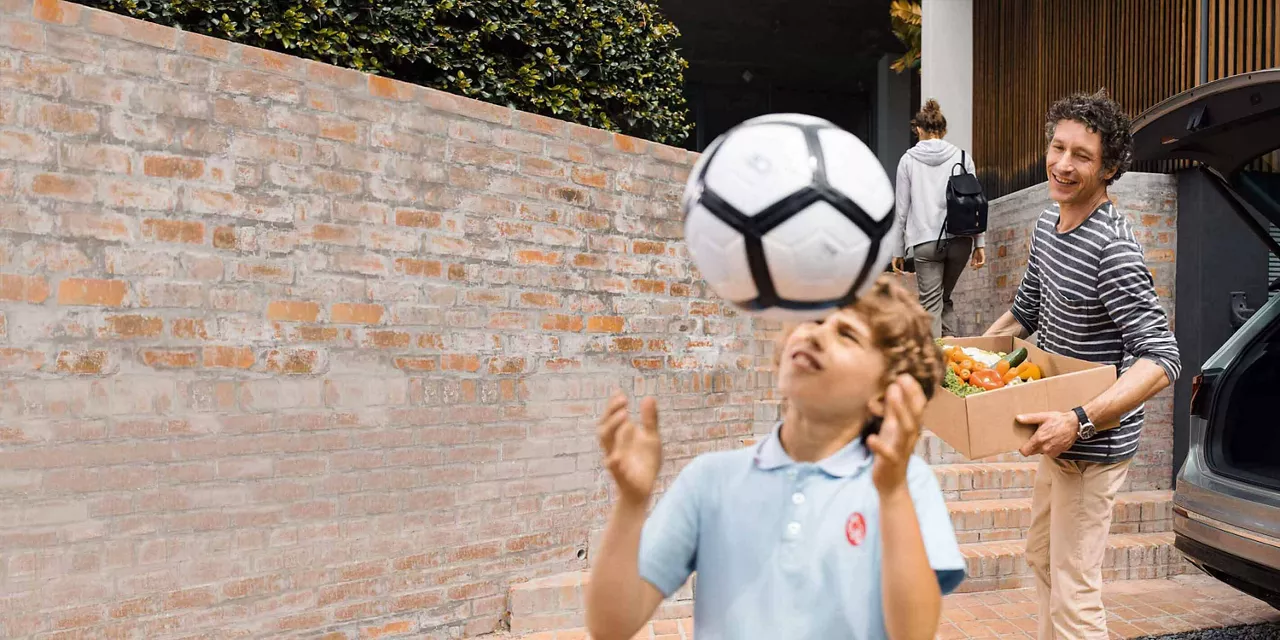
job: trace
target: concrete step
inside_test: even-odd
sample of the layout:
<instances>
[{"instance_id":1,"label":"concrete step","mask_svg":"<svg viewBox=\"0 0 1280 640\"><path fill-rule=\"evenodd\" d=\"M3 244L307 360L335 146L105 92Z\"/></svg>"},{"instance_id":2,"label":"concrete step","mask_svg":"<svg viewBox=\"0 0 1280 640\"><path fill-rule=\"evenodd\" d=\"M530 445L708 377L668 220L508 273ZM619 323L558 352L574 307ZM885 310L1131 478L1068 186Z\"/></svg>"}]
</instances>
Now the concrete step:
<instances>
[{"instance_id":1,"label":"concrete step","mask_svg":"<svg viewBox=\"0 0 1280 640\"><path fill-rule=\"evenodd\" d=\"M948 506L958 541L963 544L968 543L1024 540L1031 523L1031 498L1016 498L995 500L973 500L949 502ZM1172 491L1148 491L1117 494L1110 533L1115 534L1155 533L1172 531Z\"/></svg>"},{"instance_id":2,"label":"concrete step","mask_svg":"<svg viewBox=\"0 0 1280 640\"><path fill-rule=\"evenodd\" d=\"M1103 568L1103 578L1107 581L1156 579L1197 572L1174 548L1174 533L1168 532L1111 535L1108 539ZM1035 585L1025 558L1025 541L1001 541L960 545L967 562L967 580L959 587L959 592L970 593L1023 588Z\"/></svg>"}]
</instances>

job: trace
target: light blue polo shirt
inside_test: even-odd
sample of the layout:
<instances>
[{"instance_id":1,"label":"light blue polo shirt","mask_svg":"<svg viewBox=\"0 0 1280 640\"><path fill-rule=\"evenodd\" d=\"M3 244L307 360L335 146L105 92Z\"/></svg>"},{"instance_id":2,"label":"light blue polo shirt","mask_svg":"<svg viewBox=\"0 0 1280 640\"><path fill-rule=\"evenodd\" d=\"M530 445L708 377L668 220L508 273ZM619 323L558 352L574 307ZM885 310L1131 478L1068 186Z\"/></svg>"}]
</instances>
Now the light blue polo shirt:
<instances>
[{"instance_id":1,"label":"light blue polo shirt","mask_svg":"<svg viewBox=\"0 0 1280 640\"><path fill-rule=\"evenodd\" d=\"M778 639L835 639L868 640L886 638L881 595L881 541L878 494L872 481L871 456L859 439L820 463L796 463L783 450L776 430L756 447L701 455L687 465L659 501L643 529L639 559L640 575L669 598L696 570L695 633L699 640ZM935 570L943 594L951 593L965 577L965 565L940 488L928 464L913 455L908 466L908 482L930 565Z\"/></svg>"}]
</instances>

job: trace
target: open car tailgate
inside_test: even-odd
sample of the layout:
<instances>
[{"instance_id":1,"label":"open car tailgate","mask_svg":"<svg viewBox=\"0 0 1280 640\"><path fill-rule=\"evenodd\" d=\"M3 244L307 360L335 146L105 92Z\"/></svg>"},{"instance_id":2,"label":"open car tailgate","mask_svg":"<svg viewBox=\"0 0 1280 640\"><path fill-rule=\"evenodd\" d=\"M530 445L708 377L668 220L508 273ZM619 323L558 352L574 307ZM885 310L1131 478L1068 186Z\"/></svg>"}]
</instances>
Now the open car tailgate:
<instances>
[{"instance_id":1,"label":"open car tailgate","mask_svg":"<svg viewBox=\"0 0 1280 640\"><path fill-rule=\"evenodd\" d=\"M1134 121L1134 152L1136 161L1187 160L1198 162L1234 209L1273 252L1280 256L1280 246L1266 230L1267 223L1280 226L1280 176L1245 170L1250 163L1280 148L1280 68L1229 77L1184 91L1150 108Z\"/></svg>"}]
</instances>

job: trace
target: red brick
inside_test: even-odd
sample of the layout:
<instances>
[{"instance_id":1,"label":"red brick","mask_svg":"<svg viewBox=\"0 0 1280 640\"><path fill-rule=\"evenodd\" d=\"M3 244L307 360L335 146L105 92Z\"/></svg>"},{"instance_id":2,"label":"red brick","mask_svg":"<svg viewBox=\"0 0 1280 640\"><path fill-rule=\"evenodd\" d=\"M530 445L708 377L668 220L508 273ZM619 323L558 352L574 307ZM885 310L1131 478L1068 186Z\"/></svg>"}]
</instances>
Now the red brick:
<instances>
[{"instance_id":1,"label":"red brick","mask_svg":"<svg viewBox=\"0 0 1280 640\"><path fill-rule=\"evenodd\" d=\"M369 75L367 85L369 94L378 98L385 98L395 100L409 100L413 93L413 87L405 83L380 76L374 75Z\"/></svg>"},{"instance_id":2,"label":"red brick","mask_svg":"<svg viewBox=\"0 0 1280 640\"><path fill-rule=\"evenodd\" d=\"M28 276L8 274L0 274L0 301L26 302L32 304L40 304L49 298L50 291L49 285L43 278L36 276Z\"/></svg>"},{"instance_id":3,"label":"red brick","mask_svg":"<svg viewBox=\"0 0 1280 640\"><path fill-rule=\"evenodd\" d=\"M117 37L155 47L172 50L176 48L178 31L173 29L135 19L99 11L92 11L89 16L88 25L89 29L95 33Z\"/></svg>"},{"instance_id":4,"label":"red brick","mask_svg":"<svg viewBox=\"0 0 1280 640\"><path fill-rule=\"evenodd\" d=\"M366 335L366 344L374 348L404 348L410 345L411 337L408 333L392 331L373 331Z\"/></svg>"},{"instance_id":5,"label":"red brick","mask_svg":"<svg viewBox=\"0 0 1280 640\"><path fill-rule=\"evenodd\" d=\"M391 605L392 611L401 611L425 609L438 606L443 602L444 594L440 591L431 591L427 592L404 595L395 598Z\"/></svg>"},{"instance_id":6,"label":"red brick","mask_svg":"<svg viewBox=\"0 0 1280 640\"><path fill-rule=\"evenodd\" d=\"M312 238L315 242L353 246L359 244L360 234L359 228L345 225L316 224L312 229Z\"/></svg>"},{"instance_id":7,"label":"red brick","mask_svg":"<svg viewBox=\"0 0 1280 640\"><path fill-rule=\"evenodd\" d=\"M623 330L624 320L622 317L612 316L595 316L587 318L587 332L594 332L618 333Z\"/></svg>"},{"instance_id":8,"label":"red brick","mask_svg":"<svg viewBox=\"0 0 1280 640\"><path fill-rule=\"evenodd\" d=\"M72 135L85 135L98 133L101 128L100 118L96 111L71 107L59 104L44 104L37 108L31 108L28 112L27 120L29 125L43 130Z\"/></svg>"},{"instance_id":9,"label":"red brick","mask_svg":"<svg viewBox=\"0 0 1280 640\"><path fill-rule=\"evenodd\" d=\"M320 308L319 303L304 301L276 301L269 304L267 315L268 319L275 321L302 322L315 322L319 316Z\"/></svg>"},{"instance_id":10,"label":"red brick","mask_svg":"<svg viewBox=\"0 0 1280 640\"><path fill-rule=\"evenodd\" d=\"M319 137L353 143L357 142L360 138L361 128L355 123L338 118L322 117L318 121L318 133Z\"/></svg>"},{"instance_id":11,"label":"red brick","mask_svg":"<svg viewBox=\"0 0 1280 640\"><path fill-rule=\"evenodd\" d=\"M298 81L266 73L245 69L225 69L217 72L216 85L218 90L230 93L243 94L291 104L300 103L303 85Z\"/></svg>"},{"instance_id":12,"label":"red brick","mask_svg":"<svg viewBox=\"0 0 1280 640\"><path fill-rule=\"evenodd\" d=\"M30 191L33 195L44 196L74 202L86 203L93 202L95 198L95 186L92 180L86 177L63 174L38 174L31 179Z\"/></svg>"},{"instance_id":13,"label":"red brick","mask_svg":"<svg viewBox=\"0 0 1280 640\"><path fill-rule=\"evenodd\" d=\"M58 305L101 306L117 307L122 305L124 298L128 291L128 284L122 280L107 280L67 279L60 283L58 291Z\"/></svg>"},{"instance_id":14,"label":"red brick","mask_svg":"<svg viewBox=\"0 0 1280 640\"><path fill-rule=\"evenodd\" d=\"M162 282L150 282L138 285L139 300L142 307L157 308L171 307L180 308L195 308L204 305L204 287L196 283Z\"/></svg>"},{"instance_id":15,"label":"red brick","mask_svg":"<svg viewBox=\"0 0 1280 640\"><path fill-rule=\"evenodd\" d=\"M407 372L432 372L439 369L439 364L437 358L431 357L400 357L395 359L394 363L397 368Z\"/></svg>"},{"instance_id":16,"label":"red brick","mask_svg":"<svg viewBox=\"0 0 1280 640\"><path fill-rule=\"evenodd\" d=\"M169 210L174 208L177 201L175 190L159 185L133 180L116 179L107 181L104 185L103 194L104 202L109 206L116 208L134 208L148 210Z\"/></svg>"},{"instance_id":17,"label":"red brick","mask_svg":"<svg viewBox=\"0 0 1280 640\"><path fill-rule=\"evenodd\" d=\"M29 23L17 20L6 20L0 23L0 42L11 48L29 51L43 51L45 47L45 30L41 25ZM31 5L24 0L21 10L25 10Z\"/></svg>"},{"instance_id":18,"label":"red brick","mask_svg":"<svg viewBox=\"0 0 1280 640\"><path fill-rule=\"evenodd\" d=\"M179 46L183 52L213 60L224 61L228 59L231 46L227 41L199 34L183 31L179 37Z\"/></svg>"},{"instance_id":19,"label":"red brick","mask_svg":"<svg viewBox=\"0 0 1280 640\"><path fill-rule=\"evenodd\" d=\"M443 219L440 213L434 212L409 209L400 209L395 212L395 221L397 225L424 228L440 228Z\"/></svg>"},{"instance_id":20,"label":"red brick","mask_svg":"<svg viewBox=\"0 0 1280 640\"><path fill-rule=\"evenodd\" d=\"M489 373L493 375L506 375L523 373L527 365L525 358L513 357L500 357L490 359L489 364Z\"/></svg>"},{"instance_id":21,"label":"red brick","mask_svg":"<svg viewBox=\"0 0 1280 640\"><path fill-rule=\"evenodd\" d=\"M634 279L631 284L631 288L635 293L648 294L657 294L661 295L666 293L667 289L667 285L664 281L641 279Z\"/></svg>"},{"instance_id":22,"label":"red brick","mask_svg":"<svg viewBox=\"0 0 1280 640\"><path fill-rule=\"evenodd\" d=\"M288 284L293 282L293 271L291 266L286 263L256 262L244 262L237 265L236 272L237 279L254 282L270 282Z\"/></svg>"},{"instance_id":23,"label":"red brick","mask_svg":"<svg viewBox=\"0 0 1280 640\"><path fill-rule=\"evenodd\" d=\"M144 173L148 176L162 178L173 178L187 180L198 179L204 175L205 163L202 159L177 156L145 156L143 160Z\"/></svg>"},{"instance_id":24,"label":"red brick","mask_svg":"<svg viewBox=\"0 0 1280 640\"><path fill-rule=\"evenodd\" d=\"M273 373L292 374L311 374L320 372L323 361L321 354L315 350L303 349L275 349L267 352L267 369Z\"/></svg>"},{"instance_id":25,"label":"red brick","mask_svg":"<svg viewBox=\"0 0 1280 640\"><path fill-rule=\"evenodd\" d=\"M245 65L263 71L284 75L296 76L301 75L304 65L304 60L296 57L261 49L246 47L241 50L240 62Z\"/></svg>"},{"instance_id":26,"label":"red brick","mask_svg":"<svg viewBox=\"0 0 1280 640\"><path fill-rule=\"evenodd\" d=\"M252 349L245 347L210 346L204 347L202 358L204 367L211 368L249 369L253 366L256 360Z\"/></svg>"},{"instance_id":27,"label":"red brick","mask_svg":"<svg viewBox=\"0 0 1280 640\"><path fill-rule=\"evenodd\" d=\"M445 371L460 371L469 373L473 373L479 370L481 365L480 360L476 355L452 354L441 356L441 368Z\"/></svg>"},{"instance_id":28,"label":"red brick","mask_svg":"<svg viewBox=\"0 0 1280 640\"><path fill-rule=\"evenodd\" d=\"M384 313L384 308L378 305L346 303L339 303L333 305L330 311L330 321L339 324L360 324L373 325L381 323Z\"/></svg>"},{"instance_id":29,"label":"red brick","mask_svg":"<svg viewBox=\"0 0 1280 640\"><path fill-rule=\"evenodd\" d=\"M158 242L171 243L202 244L204 240L205 228L203 222L162 219L148 219L143 221L142 229L144 238Z\"/></svg>"},{"instance_id":30,"label":"red brick","mask_svg":"<svg viewBox=\"0 0 1280 640\"><path fill-rule=\"evenodd\" d=\"M329 193L348 195L359 193L362 187L362 180L358 177L345 172L321 170L314 172L315 183Z\"/></svg>"},{"instance_id":31,"label":"red brick","mask_svg":"<svg viewBox=\"0 0 1280 640\"><path fill-rule=\"evenodd\" d=\"M0 131L0 159L9 159L35 163L42 163L47 161L52 157L54 148L46 138L30 133L15 131Z\"/></svg>"},{"instance_id":32,"label":"red brick","mask_svg":"<svg viewBox=\"0 0 1280 640\"><path fill-rule=\"evenodd\" d=\"M206 329L204 320L197 318L178 318L173 321L171 331L173 337L180 339L208 339L208 335Z\"/></svg>"},{"instance_id":33,"label":"red brick","mask_svg":"<svg viewBox=\"0 0 1280 640\"><path fill-rule=\"evenodd\" d=\"M360 640L374 640L396 635L412 633L416 631L416 626L413 620L400 620L372 626L368 626L360 628Z\"/></svg>"},{"instance_id":34,"label":"red brick","mask_svg":"<svg viewBox=\"0 0 1280 640\"><path fill-rule=\"evenodd\" d=\"M586 186L602 189L606 188L608 183L608 174L603 171L590 169L583 167L574 167L572 174L574 182Z\"/></svg>"},{"instance_id":35,"label":"red brick","mask_svg":"<svg viewBox=\"0 0 1280 640\"><path fill-rule=\"evenodd\" d=\"M546 331L554 331L577 332L582 331L584 324L582 316L570 316L555 314L551 314L543 317L542 329Z\"/></svg>"},{"instance_id":36,"label":"red brick","mask_svg":"<svg viewBox=\"0 0 1280 640\"><path fill-rule=\"evenodd\" d=\"M143 363L149 367L160 369L183 369L196 367L199 360L196 352L188 350L174 350L148 349L141 352Z\"/></svg>"},{"instance_id":37,"label":"red brick","mask_svg":"<svg viewBox=\"0 0 1280 640\"><path fill-rule=\"evenodd\" d=\"M46 360L45 352L14 348L0 347L0 371L9 372L37 371L43 367Z\"/></svg>"},{"instance_id":38,"label":"red brick","mask_svg":"<svg viewBox=\"0 0 1280 640\"><path fill-rule=\"evenodd\" d=\"M443 266L441 262L430 260L423 260L407 258L400 258L395 261L395 266L396 272L407 276L420 277L441 277Z\"/></svg>"},{"instance_id":39,"label":"red brick","mask_svg":"<svg viewBox=\"0 0 1280 640\"><path fill-rule=\"evenodd\" d=\"M561 263L561 254L554 252L545 252L533 250L523 250L515 252L514 257L515 263L526 265L536 265L536 264L553 266Z\"/></svg>"},{"instance_id":40,"label":"red brick","mask_svg":"<svg viewBox=\"0 0 1280 640\"><path fill-rule=\"evenodd\" d=\"M96 350L88 351L61 351L57 357L56 368L58 372L80 375L97 375L105 372L109 364L109 355L106 351Z\"/></svg>"},{"instance_id":41,"label":"red brick","mask_svg":"<svg viewBox=\"0 0 1280 640\"><path fill-rule=\"evenodd\" d=\"M164 325L163 318L134 315L110 316L106 321L107 336L125 338L154 337L161 335Z\"/></svg>"},{"instance_id":42,"label":"red brick","mask_svg":"<svg viewBox=\"0 0 1280 640\"><path fill-rule=\"evenodd\" d=\"M62 146L61 166L65 168L107 172L121 174L128 174L132 168L131 151L125 147L118 147L96 144L83 144L68 142Z\"/></svg>"}]
</instances>

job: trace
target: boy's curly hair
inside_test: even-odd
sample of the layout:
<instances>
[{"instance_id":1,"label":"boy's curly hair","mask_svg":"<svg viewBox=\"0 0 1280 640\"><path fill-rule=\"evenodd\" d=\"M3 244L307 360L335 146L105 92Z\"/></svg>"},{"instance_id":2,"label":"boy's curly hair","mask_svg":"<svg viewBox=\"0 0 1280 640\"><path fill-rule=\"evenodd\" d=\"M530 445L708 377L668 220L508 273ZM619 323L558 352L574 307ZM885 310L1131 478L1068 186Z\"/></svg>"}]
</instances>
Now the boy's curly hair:
<instances>
[{"instance_id":1,"label":"boy's curly hair","mask_svg":"<svg viewBox=\"0 0 1280 640\"><path fill-rule=\"evenodd\" d=\"M886 367L881 385L886 386L903 373L909 374L920 384L927 399L931 397L943 378L945 362L941 349L932 337L932 317L890 274L881 274L870 288L854 302L842 309L855 311L867 323L874 345L883 355ZM774 365L778 365L789 332L785 332L777 342L774 357Z\"/></svg>"},{"instance_id":2,"label":"boy's curly hair","mask_svg":"<svg viewBox=\"0 0 1280 640\"><path fill-rule=\"evenodd\" d=\"M1079 122L1100 135L1102 144L1102 162L1104 170L1116 169L1114 175L1105 182L1110 186L1129 169L1132 163L1133 145L1130 118L1118 103L1109 97L1104 88L1094 93L1076 93L1063 98L1054 103L1046 113L1046 140L1051 141L1059 122L1066 120Z\"/></svg>"},{"instance_id":3,"label":"boy's curly hair","mask_svg":"<svg viewBox=\"0 0 1280 640\"><path fill-rule=\"evenodd\" d=\"M931 398L945 372L944 355L932 336L932 317L892 276L882 273L869 290L848 307L860 315L868 325L876 348L882 352L886 365L882 385L887 385L902 374L909 374L920 384L927 398Z\"/></svg>"}]
</instances>

